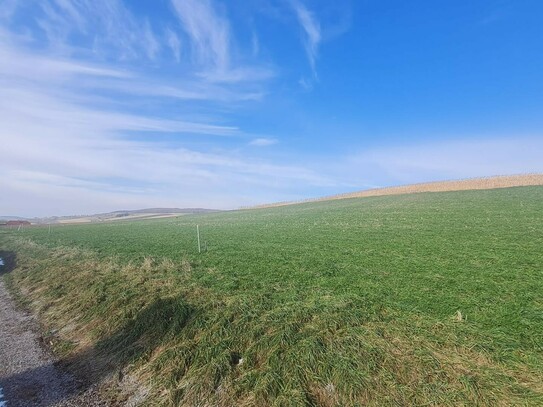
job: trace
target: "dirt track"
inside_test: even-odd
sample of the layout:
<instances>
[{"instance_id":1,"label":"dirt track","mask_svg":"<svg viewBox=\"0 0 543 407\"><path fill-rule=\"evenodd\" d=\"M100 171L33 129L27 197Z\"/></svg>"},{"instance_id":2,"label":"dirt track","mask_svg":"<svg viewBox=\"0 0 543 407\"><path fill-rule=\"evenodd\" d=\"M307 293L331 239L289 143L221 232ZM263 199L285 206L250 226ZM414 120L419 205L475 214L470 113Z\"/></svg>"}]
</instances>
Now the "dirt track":
<instances>
[{"instance_id":1,"label":"dirt track","mask_svg":"<svg viewBox=\"0 0 543 407\"><path fill-rule=\"evenodd\" d=\"M40 344L37 322L34 317L18 309L6 288L3 280L0 275L0 406L13 407L33 407L106 406L93 388L89 388L84 392L80 392L73 377L56 367L55 360Z\"/></svg>"}]
</instances>

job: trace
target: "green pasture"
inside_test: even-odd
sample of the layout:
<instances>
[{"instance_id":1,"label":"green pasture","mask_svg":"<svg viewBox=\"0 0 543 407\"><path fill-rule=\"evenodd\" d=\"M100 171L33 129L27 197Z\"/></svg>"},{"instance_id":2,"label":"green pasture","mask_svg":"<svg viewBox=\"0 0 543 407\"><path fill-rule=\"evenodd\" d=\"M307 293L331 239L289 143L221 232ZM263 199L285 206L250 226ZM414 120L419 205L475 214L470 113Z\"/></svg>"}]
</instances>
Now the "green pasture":
<instances>
[{"instance_id":1,"label":"green pasture","mask_svg":"<svg viewBox=\"0 0 543 407\"><path fill-rule=\"evenodd\" d=\"M15 290L27 295L49 327L72 321L89 337L97 353L109 359L109 366L126 367L148 383L154 402L166 405L344 406L385 405L543 405L543 187L520 187L496 190L430 193L337 200L263 209L235 211L144 221L122 221L85 225L59 225L0 231L0 249L17 254L18 267L7 277ZM208 250L198 254L196 224L200 228L202 247L206 241ZM76 333L66 335L64 340L77 342ZM65 347L77 353L77 345Z\"/></svg>"}]
</instances>

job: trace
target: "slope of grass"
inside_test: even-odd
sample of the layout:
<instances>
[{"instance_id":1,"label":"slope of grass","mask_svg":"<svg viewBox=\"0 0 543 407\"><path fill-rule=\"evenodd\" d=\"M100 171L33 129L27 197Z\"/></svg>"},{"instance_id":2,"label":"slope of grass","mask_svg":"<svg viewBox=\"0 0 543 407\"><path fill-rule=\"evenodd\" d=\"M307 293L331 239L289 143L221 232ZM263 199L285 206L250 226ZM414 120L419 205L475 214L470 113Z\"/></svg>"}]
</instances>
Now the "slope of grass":
<instances>
[{"instance_id":1,"label":"slope of grass","mask_svg":"<svg viewBox=\"0 0 543 407\"><path fill-rule=\"evenodd\" d=\"M58 335L67 358L90 352L100 370L124 367L150 386L149 404L182 405L337 406L352 405L509 405L513 404L542 405L543 397L543 186L495 190L389 196L302 204L294 206L125 223L53 227L4 232L0 234L1 249L17 252L18 267L7 277L29 299L48 327L61 329ZM197 254L195 227L197 223L210 250Z\"/></svg>"}]
</instances>

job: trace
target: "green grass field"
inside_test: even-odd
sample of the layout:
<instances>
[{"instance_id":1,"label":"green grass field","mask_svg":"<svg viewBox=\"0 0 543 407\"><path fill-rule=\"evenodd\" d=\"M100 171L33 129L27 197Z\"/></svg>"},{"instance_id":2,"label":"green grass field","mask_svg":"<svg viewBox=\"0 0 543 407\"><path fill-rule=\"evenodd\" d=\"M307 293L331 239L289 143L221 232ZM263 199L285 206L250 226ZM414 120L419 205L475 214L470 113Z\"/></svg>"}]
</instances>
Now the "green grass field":
<instances>
[{"instance_id":1,"label":"green grass field","mask_svg":"<svg viewBox=\"0 0 543 407\"><path fill-rule=\"evenodd\" d=\"M41 317L46 327L58 329L58 352L69 361L81 355L95 358L97 371L126 369L150 388L149 405L294 406L440 405L543 405L543 187L522 187L496 190L432 193L339 200L265 209L239 211L155 220L71 226L40 227L0 232L0 250L16 253L18 267L7 276L9 283ZM196 238L197 223L209 251L198 254Z\"/></svg>"}]
</instances>

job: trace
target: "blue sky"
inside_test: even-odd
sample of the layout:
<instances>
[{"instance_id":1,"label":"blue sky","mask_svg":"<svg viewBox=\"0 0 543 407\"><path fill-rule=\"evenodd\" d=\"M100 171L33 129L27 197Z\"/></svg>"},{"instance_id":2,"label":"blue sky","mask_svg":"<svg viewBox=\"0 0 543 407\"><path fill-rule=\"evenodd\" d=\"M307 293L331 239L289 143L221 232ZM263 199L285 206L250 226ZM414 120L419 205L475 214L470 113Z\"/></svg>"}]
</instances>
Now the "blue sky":
<instances>
[{"instance_id":1,"label":"blue sky","mask_svg":"<svg viewBox=\"0 0 543 407\"><path fill-rule=\"evenodd\" d=\"M228 208L278 201L293 200L390 185L449 179L543 171L543 2L532 0L427 1L359 0L314 1L302 0L140 0L0 0L0 104L1 186L0 215L34 216L93 213L121 209L194 206Z\"/></svg>"}]
</instances>

